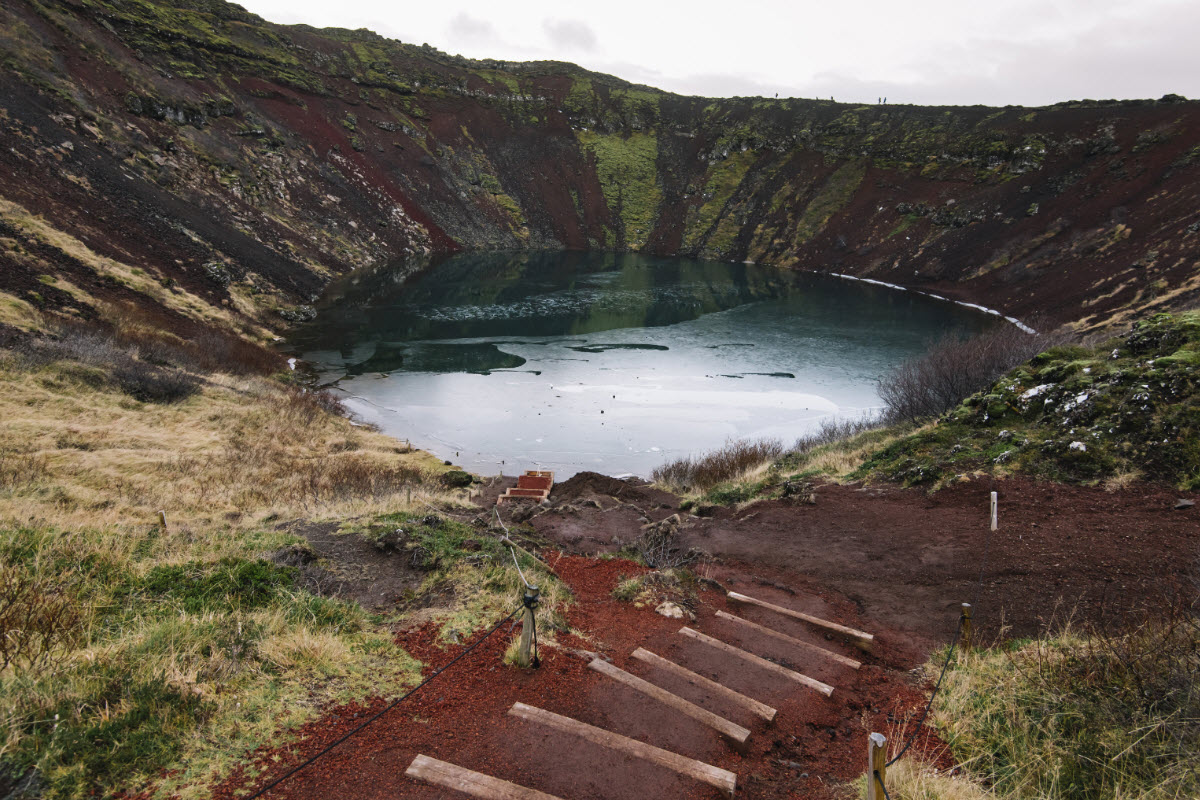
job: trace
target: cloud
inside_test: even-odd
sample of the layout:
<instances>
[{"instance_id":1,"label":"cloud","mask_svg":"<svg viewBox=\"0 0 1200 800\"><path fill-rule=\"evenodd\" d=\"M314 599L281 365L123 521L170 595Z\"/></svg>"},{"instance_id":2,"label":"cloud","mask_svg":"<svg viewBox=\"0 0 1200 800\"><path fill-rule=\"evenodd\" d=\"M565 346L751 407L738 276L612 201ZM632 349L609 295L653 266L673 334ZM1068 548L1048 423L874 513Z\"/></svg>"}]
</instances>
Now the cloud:
<instances>
[{"instance_id":1,"label":"cloud","mask_svg":"<svg viewBox=\"0 0 1200 800\"><path fill-rule=\"evenodd\" d=\"M450 42L457 43L464 42L474 44L497 42L499 37L494 25L490 21L472 17L464 12L459 12L448 23L447 30Z\"/></svg>"},{"instance_id":2,"label":"cloud","mask_svg":"<svg viewBox=\"0 0 1200 800\"><path fill-rule=\"evenodd\" d=\"M598 37L590 25L583 21L570 19L544 19L543 24L543 29L552 46L581 50L587 52L593 52L597 50L598 44Z\"/></svg>"}]
</instances>

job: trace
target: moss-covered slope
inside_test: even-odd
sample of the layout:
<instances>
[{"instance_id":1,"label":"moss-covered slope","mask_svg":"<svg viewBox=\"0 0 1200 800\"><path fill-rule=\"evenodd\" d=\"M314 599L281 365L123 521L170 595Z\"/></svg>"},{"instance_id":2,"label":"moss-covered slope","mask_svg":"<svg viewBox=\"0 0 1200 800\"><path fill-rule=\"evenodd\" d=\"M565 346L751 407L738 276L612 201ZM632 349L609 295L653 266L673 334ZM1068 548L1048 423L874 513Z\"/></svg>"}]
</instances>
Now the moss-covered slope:
<instances>
[{"instance_id":1,"label":"moss-covered slope","mask_svg":"<svg viewBox=\"0 0 1200 800\"><path fill-rule=\"evenodd\" d=\"M244 321L270 326L280 311L307 302L334 274L421 254L469 248L629 249L841 272L936 290L1024 316L1038 311L1095 326L1145 307L1182 308L1200 298L1200 180L1200 105L1171 95L1156 101L1084 101L1040 109L855 105L821 100L681 97L558 62L475 61L357 31L274 25L222 0L16 0L0 9L0 191L0 290L17 302L86 314L100 303L123 299L164 314L189 313L136 287L97 280L97 268L48 237L13 234L11 215L29 215L94 252ZM42 291L41 275L64 277L79 291Z\"/></svg>"},{"instance_id":2,"label":"moss-covered slope","mask_svg":"<svg viewBox=\"0 0 1200 800\"><path fill-rule=\"evenodd\" d=\"M934 484L979 471L1023 473L1058 480L1089 482L1142 478L1170 483L1189 490L1200 488L1200 312L1160 314L1136 323L1128 335L1089 347L1076 346L1051 349L1005 376L986 392L974 395L931 427L893 443L865 463L859 474L876 474L911 484Z\"/></svg>"}]
</instances>

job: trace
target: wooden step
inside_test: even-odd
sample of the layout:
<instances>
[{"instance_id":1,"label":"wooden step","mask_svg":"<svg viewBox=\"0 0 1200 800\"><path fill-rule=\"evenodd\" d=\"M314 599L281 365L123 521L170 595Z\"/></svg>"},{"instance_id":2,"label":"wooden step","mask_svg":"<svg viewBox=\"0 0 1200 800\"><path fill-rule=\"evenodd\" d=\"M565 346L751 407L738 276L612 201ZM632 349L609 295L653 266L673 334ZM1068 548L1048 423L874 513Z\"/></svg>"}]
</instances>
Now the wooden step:
<instances>
[{"instance_id":1,"label":"wooden step","mask_svg":"<svg viewBox=\"0 0 1200 800\"><path fill-rule=\"evenodd\" d=\"M469 795L487 800L560 800L555 796L524 787L423 755L417 755L406 771L408 776L459 791Z\"/></svg>"},{"instance_id":2,"label":"wooden step","mask_svg":"<svg viewBox=\"0 0 1200 800\"><path fill-rule=\"evenodd\" d=\"M684 626L678 633L694 639L722 651L793 680L817 691L826 696L832 695L833 687L810 677L781 666L763 658Z\"/></svg>"},{"instance_id":3,"label":"wooden step","mask_svg":"<svg viewBox=\"0 0 1200 800\"><path fill-rule=\"evenodd\" d=\"M695 685L720 696L751 711L769 724L773 722L777 713L775 709L712 680L689 670L675 663L639 647L632 655L632 657L662 669L686 680Z\"/></svg>"},{"instance_id":4,"label":"wooden step","mask_svg":"<svg viewBox=\"0 0 1200 800\"><path fill-rule=\"evenodd\" d=\"M728 598L735 601L755 605L805 622L850 638L859 648L869 652L874 646L875 637L871 634L796 611L772 604L768 602L735 592L727 592Z\"/></svg>"},{"instance_id":5,"label":"wooden step","mask_svg":"<svg viewBox=\"0 0 1200 800\"><path fill-rule=\"evenodd\" d=\"M729 771L597 727L532 706L518 702L507 712L511 715L561 731L573 734L604 747L651 762L718 788L729 798L733 798L736 787L736 775Z\"/></svg>"},{"instance_id":6,"label":"wooden step","mask_svg":"<svg viewBox=\"0 0 1200 800\"><path fill-rule=\"evenodd\" d=\"M716 617L730 621L778 640L816 654L853 669L858 669L862 666L860 662L816 645L790 636L732 614L722 611L716 611Z\"/></svg>"},{"instance_id":7,"label":"wooden step","mask_svg":"<svg viewBox=\"0 0 1200 800\"><path fill-rule=\"evenodd\" d=\"M751 736L751 731L643 679L616 667L600 658L596 658L589 663L590 668L670 707L715 730L727 739L739 752L745 752L747 739Z\"/></svg>"}]
</instances>

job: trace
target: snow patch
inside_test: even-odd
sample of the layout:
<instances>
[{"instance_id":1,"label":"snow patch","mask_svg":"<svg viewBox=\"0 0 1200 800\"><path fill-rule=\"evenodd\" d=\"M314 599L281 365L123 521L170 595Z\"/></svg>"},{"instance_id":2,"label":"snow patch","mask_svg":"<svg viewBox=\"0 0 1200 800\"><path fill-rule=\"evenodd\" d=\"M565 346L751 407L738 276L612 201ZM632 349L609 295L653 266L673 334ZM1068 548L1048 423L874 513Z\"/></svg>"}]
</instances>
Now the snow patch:
<instances>
[{"instance_id":1,"label":"snow patch","mask_svg":"<svg viewBox=\"0 0 1200 800\"><path fill-rule=\"evenodd\" d=\"M1048 389L1053 388L1054 384L1044 384L1032 388L1023 393L1020 397L1023 400L1030 400L1040 395Z\"/></svg>"}]
</instances>

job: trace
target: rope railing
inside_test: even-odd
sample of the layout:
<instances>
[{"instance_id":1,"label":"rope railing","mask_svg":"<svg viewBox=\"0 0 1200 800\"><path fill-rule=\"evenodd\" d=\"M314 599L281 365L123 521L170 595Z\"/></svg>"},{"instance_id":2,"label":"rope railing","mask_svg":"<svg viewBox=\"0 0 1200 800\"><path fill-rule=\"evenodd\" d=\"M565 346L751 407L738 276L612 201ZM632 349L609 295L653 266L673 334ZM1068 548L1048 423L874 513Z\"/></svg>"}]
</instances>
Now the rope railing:
<instances>
[{"instance_id":1,"label":"rope railing","mask_svg":"<svg viewBox=\"0 0 1200 800\"><path fill-rule=\"evenodd\" d=\"M384 708L300 764L256 791L245 800L255 800L312 764L393 709L402 702L430 683L466 656L525 608L524 603L498 622L486 633L465 649L447 664L438 669L406 693L393 701Z\"/></svg>"},{"instance_id":2,"label":"rope railing","mask_svg":"<svg viewBox=\"0 0 1200 800\"><path fill-rule=\"evenodd\" d=\"M884 764L884 769L893 765L905 755L921 733L937 696L940 691L957 647L964 637L964 630L967 630L967 638L970 638L970 627L973 623L972 616L980 598L989 557L992 534L998 529L998 504L996 491L991 491L991 523L984 541L984 545L977 582L972 603L964 604L938 679L922 712L916 728L907 738L899 752ZM886 798L890 799L880 770L871 767L871 774Z\"/></svg>"}]
</instances>

